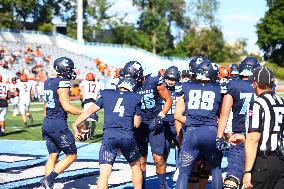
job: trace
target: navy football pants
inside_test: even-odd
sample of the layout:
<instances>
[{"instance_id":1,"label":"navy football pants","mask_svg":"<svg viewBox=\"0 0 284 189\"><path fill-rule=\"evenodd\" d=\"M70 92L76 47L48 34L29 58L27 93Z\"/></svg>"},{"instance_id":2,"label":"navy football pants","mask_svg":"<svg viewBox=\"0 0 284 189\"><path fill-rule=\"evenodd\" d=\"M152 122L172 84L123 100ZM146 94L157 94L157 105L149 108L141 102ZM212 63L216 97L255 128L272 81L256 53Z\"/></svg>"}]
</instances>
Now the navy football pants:
<instances>
[{"instance_id":1,"label":"navy football pants","mask_svg":"<svg viewBox=\"0 0 284 189\"><path fill-rule=\"evenodd\" d=\"M178 166L180 171L176 186L176 189L186 189L188 184L188 179L193 167L195 160L201 155L208 161L211 167L212 181L212 185L213 189L222 189L222 174L221 169L222 153L216 149L215 138L216 138L217 126L203 126L201 127L187 127L183 139L182 148L181 148L179 164Z\"/></svg>"}]
</instances>

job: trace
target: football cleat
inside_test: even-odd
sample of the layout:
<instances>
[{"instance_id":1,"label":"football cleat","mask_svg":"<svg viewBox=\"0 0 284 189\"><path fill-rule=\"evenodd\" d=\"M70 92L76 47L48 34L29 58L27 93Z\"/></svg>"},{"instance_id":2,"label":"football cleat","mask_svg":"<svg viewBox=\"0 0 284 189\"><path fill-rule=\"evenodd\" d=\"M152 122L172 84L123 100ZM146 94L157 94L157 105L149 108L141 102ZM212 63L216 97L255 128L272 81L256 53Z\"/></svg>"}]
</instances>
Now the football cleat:
<instances>
[{"instance_id":1,"label":"football cleat","mask_svg":"<svg viewBox=\"0 0 284 189\"><path fill-rule=\"evenodd\" d=\"M41 179L40 182L42 186L46 189L53 189L53 183L49 182L46 177L45 177Z\"/></svg>"}]
</instances>

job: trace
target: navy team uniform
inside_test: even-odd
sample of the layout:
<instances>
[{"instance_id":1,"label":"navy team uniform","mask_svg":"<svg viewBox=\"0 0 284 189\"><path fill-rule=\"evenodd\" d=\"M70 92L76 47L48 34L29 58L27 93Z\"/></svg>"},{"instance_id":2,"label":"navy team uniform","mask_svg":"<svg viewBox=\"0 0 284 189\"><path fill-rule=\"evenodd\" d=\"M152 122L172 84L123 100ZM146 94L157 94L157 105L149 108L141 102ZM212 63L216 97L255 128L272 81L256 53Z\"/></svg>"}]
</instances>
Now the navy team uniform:
<instances>
[{"instance_id":1,"label":"navy team uniform","mask_svg":"<svg viewBox=\"0 0 284 189\"><path fill-rule=\"evenodd\" d=\"M71 86L70 80L65 79L61 78L51 78L46 80L44 84L44 99L46 107L46 115L43 121L42 130L42 134L43 138L46 142L46 145L49 153L60 153L62 150L66 155L77 154L77 149L75 143L74 137L68 127L67 122L67 114L64 110L60 103L59 98L57 91L58 88L70 88Z\"/></svg>"},{"instance_id":2,"label":"navy team uniform","mask_svg":"<svg viewBox=\"0 0 284 189\"><path fill-rule=\"evenodd\" d=\"M180 171L176 187L178 189L182 189L187 188L188 178L191 173L194 163L194 161L201 157L208 161L211 167L213 188L222 188L221 162L222 158L222 153L216 149L215 141L217 130L217 115L218 117L221 101L221 89L219 84L215 83L206 83L188 82L182 84L182 93L184 94L185 110L186 119L185 128L185 132L183 136L183 143L180 155L179 164L178 166Z\"/></svg>"},{"instance_id":3,"label":"navy team uniform","mask_svg":"<svg viewBox=\"0 0 284 189\"><path fill-rule=\"evenodd\" d=\"M232 127L232 133L239 133L246 134L245 120L246 122L246 114L251 102L253 102L255 97L253 86L253 80L232 80L229 84L227 94L231 95L233 99L233 103L232 110L233 114ZM242 179L244 171L244 143L237 145L231 145L228 152L228 167L227 176L232 176L236 177L240 180Z\"/></svg>"},{"instance_id":4,"label":"navy team uniform","mask_svg":"<svg viewBox=\"0 0 284 189\"><path fill-rule=\"evenodd\" d=\"M154 76L150 75L147 75L142 85L137 87L136 92L142 96L142 101L141 99L142 104L141 108L142 112L141 117L142 115L142 122L139 128L135 129L135 137L139 147L139 150L142 156L147 156L148 152L148 142L150 142L151 148L152 153L162 156L166 153L166 148L165 137L164 132L162 128L155 130L153 129L152 120L157 116L161 109L160 96L157 90L157 86L164 84L163 77Z\"/></svg>"},{"instance_id":5,"label":"navy team uniform","mask_svg":"<svg viewBox=\"0 0 284 189\"><path fill-rule=\"evenodd\" d=\"M141 103L141 96L135 93L135 92L107 89L102 91L101 92L101 96L96 103L100 108L104 108L104 116L103 139L102 144L100 149L99 160L99 164L109 164L113 165L118 151L119 149L128 162L129 163L136 161L140 158L140 154L135 139L134 134L133 119L135 115L141 115L141 108L140 110Z\"/></svg>"},{"instance_id":6,"label":"navy team uniform","mask_svg":"<svg viewBox=\"0 0 284 189\"><path fill-rule=\"evenodd\" d=\"M176 102L181 95L181 91L182 87L181 83L177 83L174 87L167 87L171 95L171 97L173 101L171 109L168 112L165 116L163 123L165 131L166 145L166 150L167 156L170 152L171 144L174 142L176 146L178 146L178 142L176 129L174 123L174 114L176 105ZM161 99L162 105L162 106L164 105L164 101L162 100Z\"/></svg>"}]
</instances>

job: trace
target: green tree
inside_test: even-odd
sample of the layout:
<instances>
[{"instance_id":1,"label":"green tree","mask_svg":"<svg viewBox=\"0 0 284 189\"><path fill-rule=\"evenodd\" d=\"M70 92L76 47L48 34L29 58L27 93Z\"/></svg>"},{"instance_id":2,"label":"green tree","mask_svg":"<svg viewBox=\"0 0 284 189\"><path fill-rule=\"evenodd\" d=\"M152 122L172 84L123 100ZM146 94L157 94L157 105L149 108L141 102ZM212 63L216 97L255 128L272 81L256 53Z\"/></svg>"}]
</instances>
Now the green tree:
<instances>
[{"instance_id":1,"label":"green tree","mask_svg":"<svg viewBox=\"0 0 284 189\"><path fill-rule=\"evenodd\" d=\"M223 55L226 59L227 62L240 62L240 61L244 56L248 55L248 53L245 49L245 48L247 45L246 39L242 38L238 39L237 40L237 41L232 44L225 44L224 53L224 55Z\"/></svg>"},{"instance_id":2,"label":"green tree","mask_svg":"<svg viewBox=\"0 0 284 189\"><path fill-rule=\"evenodd\" d=\"M190 0L189 3L189 12L192 18L197 25L204 24L209 26L210 27L215 26L216 22L216 18L215 16L217 11L219 7L219 1L217 0Z\"/></svg>"},{"instance_id":3,"label":"green tree","mask_svg":"<svg viewBox=\"0 0 284 189\"><path fill-rule=\"evenodd\" d=\"M216 62L222 62L226 60L226 58L224 55L225 48L225 44L221 30L217 26L210 28L203 28L199 30L192 28L187 34L182 41L178 44L177 49L181 49L185 52L188 57L200 55L203 55Z\"/></svg>"},{"instance_id":4,"label":"green tree","mask_svg":"<svg viewBox=\"0 0 284 189\"><path fill-rule=\"evenodd\" d=\"M184 0L133 0L133 4L139 8L142 12L138 21L139 30L141 30L150 36L151 40L152 47L151 51L158 54L167 55L169 51L168 49L174 49L174 37L172 33L173 30L178 30L183 29L186 24L185 14L186 10L186 4Z\"/></svg>"},{"instance_id":5,"label":"green tree","mask_svg":"<svg viewBox=\"0 0 284 189\"><path fill-rule=\"evenodd\" d=\"M111 3L107 0L83 0L83 20L84 18L83 25L83 36L86 41L94 41L94 40L92 35L94 31L96 34L98 34L103 30L101 29L108 25L109 18L113 17L107 14L108 9L114 4L112 3ZM74 2L68 5L69 7L70 5L69 12L69 17L65 18L63 18L67 23L67 34L69 37L76 38L76 32L77 27L76 18L76 3Z\"/></svg>"},{"instance_id":6,"label":"green tree","mask_svg":"<svg viewBox=\"0 0 284 189\"><path fill-rule=\"evenodd\" d=\"M268 0L268 4L269 8L265 15L259 22L256 26L258 38L257 43L260 48L260 49L264 51L264 58L265 60L269 60L281 66L284 66L284 19L283 21L284 15L284 1L282 0Z\"/></svg>"},{"instance_id":7,"label":"green tree","mask_svg":"<svg viewBox=\"0 0 284 189\"><path fill-rule=\"evenodd\" d=\"M3 26L1 27L11 26L11 28L15 28L15 27L20 25L21 22L22 24L22 28L25 29L26 29L27 25L27 20L32 17L34 10L36 7L37 1L35 0L28 0L24 1L18 0L9 0L11 1L5 0L1 0L0 3L1 11L0 16L3 17L1 20L3 19ZM13 25L14 24L16 26L13 26ZM10 18L10 19L8 18L9 16Z\"/></svg>"},{"instance_id":8,"label":"green tree","mask_svg":"<svg viewBox=\"0 0 284 189\"><path fill-rule=\"evenodd\" d=\"M128 45L139 47L149 51L151 50L151 40L149 35L142 31L137 29L133 24L123 23L122 25L118 25L112 28L112 35L108 42L113 43L119 44Z\"/></svg>"},{"instance_id":9,"label":"green tree","mask_svg":"<svg viewBox=\"0 0 284 189\"><path fill-rule=\"evenodd\" d=\"M37 2L36 0L28 0L24 1L18 0L14 0L13 2L16 14L17 14L22 18L23 22L23 27L24 31L26 29L27 19L32 16L32 14L36 6Z\"/></svg>"}]
</instances>

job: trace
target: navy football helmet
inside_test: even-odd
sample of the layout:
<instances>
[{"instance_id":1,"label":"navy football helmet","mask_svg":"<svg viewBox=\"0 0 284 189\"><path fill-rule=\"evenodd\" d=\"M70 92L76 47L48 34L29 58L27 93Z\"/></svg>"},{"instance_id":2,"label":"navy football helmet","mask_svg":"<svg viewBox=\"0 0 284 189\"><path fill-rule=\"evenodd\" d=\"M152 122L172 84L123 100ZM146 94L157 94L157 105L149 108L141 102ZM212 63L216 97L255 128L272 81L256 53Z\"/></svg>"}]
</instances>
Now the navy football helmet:
<instances>
[{"instance_id":1,"label":"navy football helmet","mask_svg":"<svg viewBox=\"0 0 284 189\"><path fill-rule=\"evenodd\" d=\"M167 68L165 72L164 77L166 79L175 79L177 82L179 79L180 74L178 68L176 66L172 66L168 68Z\"/></svg>"},{"instance_id":2,"label":"navy football helmet","mask_svg":"<svg viewBox=\"0 0 284 189\"><path fill-rule=\"evenodd\" d=\"M75 71L74 70L75 68L74 63L70 58L64 57L60 57L54 61L54 65L53 66L58 75L63 77L63 78L71 80L76 78L77 75Z\"/></svg>"},{"instance_id":3,"label":"navy football helmet","mask_svg":"<svg viewBox=\"0 0 284 189\"><path fill-rule=\"evenodd\" d=\"M129 76L133 77L136 81L142 80L143 76L143 69L141 65L138 61L131 61L127 63L126 64L123 69L124 70L124 74L125 76Z\"/></svg>"},{"instance_id":4,"label":"navy football helmet","mask_svg":"<svg viewBox=\"0 0 284 189\"><path fill-rule=\"evenodd\" d=\"M120 69L119 73L118 74L119 79L120 78L124 77L124 69Z\"/></svg>"},{"instance_id":5,"label":"navy football helmet","mask_svg":"<svg viewBox=\"0 0 284 189\"><path fill-rule=\"evenodd\" d=\"M212 63L209 59L205 58L204 58L201 63L197 66L196 71L196 80L207 81L216 82L218 74L218 65L216 63Z\"/></svg>"},{"instance_id":6,"label":"navy football helmet","mask_svg":"<svg viewBox=\"0 0 284 189\"><path fill-rule=\"evenodd\" d=\"M260 65L260 64L258 60L253 57L250 57L248 56L244 58L241 62L239 66L239 75L242 76L252 76L253 74L254 69L261 66Z\"/></svg>"},{"instance_id":7,"label":"navy football helmet","mask_svg":"<svg viewBox=\"0 0 284 189\"><path fill-rule=\"evenodd\" d=\"M201 56L197 56L195 57L190 59L189 64L189 73L192 77L196 77L196 69L199 64L205 59L207 59L206 57L199 55Z\"/></svg>"},{"instance_id":8,"label":"navy football helmet","mask_svg":"<svg viewBox=\"0 0 284 189\"><path fill-rule=\"evenodd\" d=\"M234 75L239 75L239 68L238 64L231 64L229 68L231 69L231 74Z\"/></svg>"},{"instance_id":9,"label":"navy football helmet","mask_svg":"<svg viewBox=\"0 0 284 189\"><path fill-rule=\"evenodd\" d=\"M124 77L120 78L120 79L118 83L117 88L124 88L130 91L133 91L134 90L136 86L136 82L133 77L128 76Z\"/></svg>"}]
</instances>

